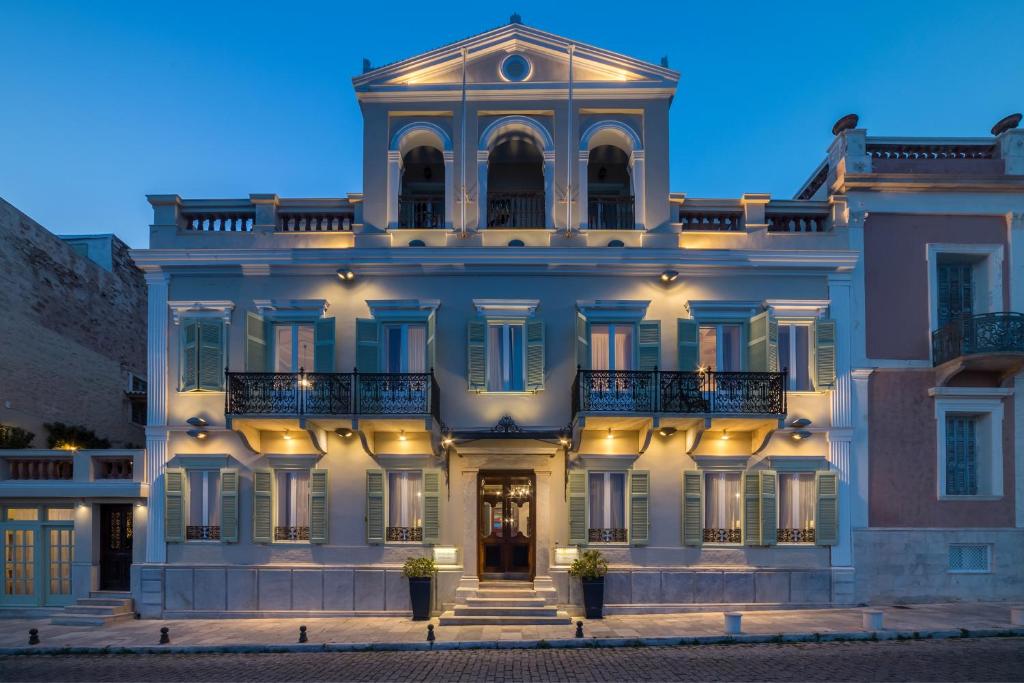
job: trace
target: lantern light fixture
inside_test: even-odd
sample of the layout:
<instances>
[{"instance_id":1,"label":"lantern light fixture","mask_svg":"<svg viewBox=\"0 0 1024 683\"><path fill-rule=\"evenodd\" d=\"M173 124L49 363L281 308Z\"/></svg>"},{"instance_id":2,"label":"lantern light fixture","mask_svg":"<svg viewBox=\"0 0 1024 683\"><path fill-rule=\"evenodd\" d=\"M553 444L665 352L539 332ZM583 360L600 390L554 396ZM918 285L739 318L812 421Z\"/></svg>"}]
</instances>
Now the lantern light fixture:
<instances>
[{"instance_id":1,"label":"lantern light fixture","mask_svg":"<svg viewBox=\"0 0 1024 683\"><path fill-rule=\"evenodd\" d=\"M804 440L811 437L812 433L806 430L800 430L793 432L792 437L796 441Z\"/></svg>"},{"instance_id":2,"label":"lantern light fixture","mask_svg":"<svg viewBox=\"0 0 1024 683\"><path fill-rule=\"evenodd\" d=\"M187 430L186 434L191 437L200 440L205 440L208 436L208 432L203 429L191 429Z\"/></svg>"},{"instance_id":3,"label":"lantern light fixture","mask_svg":"<svg viewBox=\"0 0 1024 683\"><path fill-rule=\"evenodd\" d=\"M796 429L804 429L812 424L812 420L805 418L796 418L791 421L789 427Z\"/></svg>"},{"instance_id":4,"label":"lantern light fixture","mask_svg":"<svg viewBox=\"0 0 1024 683\"><path fill-rule=\"evenodd\" d=\"M190 425L197 428L203 428L208 426L208 422L203 418L198 416L194 416L185 421Z\"/></svg>"},{"instance_id":5,"label":"lantern light fixture","mask_svg":"<svg viewBox=\"0 0 1024 683\"><path fill-rule=\"evenodd\" d=\"M340 427L335 430L335 433L342 438L349 438L353 435L354 431L350 428L346 427Z\"/></svg>"},{"instance_id":6,"label":"lantern light fixture","mask_svg":"<svg viewBox=\"0 0 1024 683\"><path fill-rule=\"evenodd\" d=\"M679 275L678 271L672 270L666 270L661 273L660 278L662 282L666 283L670 283L676 280Z\"/></svg>"},{"instance_id":7,"label":"lantern light fixture","mask_svg":"<svg viewBox=\"0 0 1024 683\"><path fill-rule=\"evenodd\" d=\"M670 426L664 426L659 429L659 434L663 437L669 437L673 435L677 432L677 428Z\"/></svg>"},{"instance_id":8,"label":"lantern light fixture","mask_svg":"<svg viewBox=\"0 0 1024 683\"><path fill-rule=\"evenodd\" d=\"M355 279L355 273L348 266L343 266L337 270L337 275L342 282L347 282L351 281Z\"/></svg>"}]
</instances>

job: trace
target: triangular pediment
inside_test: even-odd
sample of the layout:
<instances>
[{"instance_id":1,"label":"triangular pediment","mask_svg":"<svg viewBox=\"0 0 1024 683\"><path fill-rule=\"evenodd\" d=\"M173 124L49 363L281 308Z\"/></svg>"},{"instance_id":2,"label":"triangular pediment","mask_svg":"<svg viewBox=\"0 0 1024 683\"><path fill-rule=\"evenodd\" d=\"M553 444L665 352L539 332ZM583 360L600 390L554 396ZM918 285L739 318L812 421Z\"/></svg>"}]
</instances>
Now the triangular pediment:
<instances>
[{"instance_id":1,"label":"triangular pediment","mask_svg":"<svg viewBox=\"0 0 1024 683\"><path fill-rule=\"evenodd\" d=\"M461 87L464 70L467 87L533 88L567 83L569 79L569 50L573 50L572 65L572 81L577 88L627 84L674 89L680 75L668 68L574 41L521 24L509 24L426 53L373 69L353 79L356 90L361 93L377 91L449 89ZM509 55L519 55L526 59L529 76L521 80L506 78L501 65Z\"/></svg>"}]
</instances>

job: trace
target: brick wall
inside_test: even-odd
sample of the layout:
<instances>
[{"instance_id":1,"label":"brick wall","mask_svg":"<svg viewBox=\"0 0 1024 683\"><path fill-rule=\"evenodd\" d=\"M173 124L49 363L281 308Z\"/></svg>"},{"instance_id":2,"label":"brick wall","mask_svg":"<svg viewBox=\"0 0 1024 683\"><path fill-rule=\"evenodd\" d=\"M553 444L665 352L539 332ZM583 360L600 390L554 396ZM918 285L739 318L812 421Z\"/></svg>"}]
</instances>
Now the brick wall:
<instances>
[{"instance_id":1,"label":"brick wall","mask_svg":"<svg viewBox=\"0 0 1024 683\"><path fill-rule=\"evenodd\" d=\"M111 272L75 252L64 242L4 200L0 199L0 398L0 423L23 427L36 433L33 447L46 447L45 422L58 421L84 425L118 446L144 444L144 428L131 422L131 406L125 394L129 371L145 377L146 341L146 286L141 272L132 264L126 245L114 237Z\"/></svg>"}]
</instances>

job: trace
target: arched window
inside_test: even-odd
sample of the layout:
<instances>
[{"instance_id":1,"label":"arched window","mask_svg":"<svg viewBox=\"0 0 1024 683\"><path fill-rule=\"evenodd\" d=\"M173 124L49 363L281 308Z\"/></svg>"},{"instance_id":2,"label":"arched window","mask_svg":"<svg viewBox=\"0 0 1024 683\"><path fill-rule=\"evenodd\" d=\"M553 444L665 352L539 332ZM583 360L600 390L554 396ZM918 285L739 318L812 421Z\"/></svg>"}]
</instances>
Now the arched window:
<instances>
[{"instance_id":1,"label":"arched window","mask_svg":"<svg viewBox=\"0 0 1024 683\"><path fill-rule=\"evenodd\" d=\"M515 132L501 136L489 155L487 175L487 228L539 228L545 226L544 165L543 154L531 138Z\"/></svg>"},{"instance_id":2,"label":"arched window","mask_svg":"<svg viewBox=\"0 0 1024 683\"><path fill-rule=\"evenodd\" d=\"M434 228L443 227L445 223L444 209L445 205L444 159L441 151L430 146L417 146L406 152L403 158L401 185L399 197L399 228Z\"/></svg>"},{"instance_id":3,"label":"arched window","mask_svg":"<svg viewBox=\"0 0 1024 683\"><path fill-rule=\"evenodd\" d=\"M627 153L615 146L609 145L601 145L590 151L587 173L588 193L588 210L589 228L594 229L632 229L634 225L633 199Z\"/></svg>"}]
</instances>

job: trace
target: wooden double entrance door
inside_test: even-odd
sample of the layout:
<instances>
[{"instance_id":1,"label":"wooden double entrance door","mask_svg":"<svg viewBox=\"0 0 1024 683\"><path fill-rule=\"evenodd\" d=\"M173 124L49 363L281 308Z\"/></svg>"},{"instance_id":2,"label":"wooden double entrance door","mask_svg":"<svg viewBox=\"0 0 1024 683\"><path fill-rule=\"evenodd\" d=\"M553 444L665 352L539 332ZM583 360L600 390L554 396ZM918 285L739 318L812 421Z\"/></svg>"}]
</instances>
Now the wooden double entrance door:
<instances>
[{"instance_id":1,"label":"wooden double entrance door","mask_svg":"<svg viewBox=\"0 0 1024 683\"><path fill-rule=\"evenodd\" d=\"M527 471L481 471L478 476L478 571L480 579L504 579L533 580L535 571L536 483L534 473Z\"/></svg>"}]
</instances>

